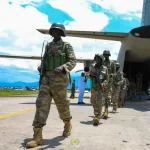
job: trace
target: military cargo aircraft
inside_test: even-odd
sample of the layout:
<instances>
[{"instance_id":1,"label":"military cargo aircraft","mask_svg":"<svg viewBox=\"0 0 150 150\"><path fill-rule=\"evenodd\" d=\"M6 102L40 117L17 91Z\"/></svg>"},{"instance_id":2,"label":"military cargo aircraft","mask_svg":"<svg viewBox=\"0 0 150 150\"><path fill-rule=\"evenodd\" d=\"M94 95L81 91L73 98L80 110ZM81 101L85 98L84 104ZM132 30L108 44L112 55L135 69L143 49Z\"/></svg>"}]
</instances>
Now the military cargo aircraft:
<instances>
[{"instance_id":1,"label":"military cargo aircraft","mask_svg":"<svg viewBox=\"0 0 150 150\"><path fill-rule=\"evenodd\" d=\"M144 77L143 83L143 87L146 91L147 87L147 82L150 78L150 27L149 25L147 26L143 26L136 28L132 29L129 33L111 32L107 32L87 31L82 31L66 30L66 35L69 36L73 37L86 38L99 39L106 40L121 41L122 43L118 56L117 61L118 62L120 63L121 69L127 76L130 80L131 79L135 77L137 72L141 72L142 73ZM32 56L16 56L0 55L0 57L11 58L29 59L40 60L41 58L42 57ZM84 67L89 67L89 66L93 60L93 58L89 59L79 58L77 58L77 62L84 63ZM40 33L45 34L49 34L49 29L37 29Z\"/></svg>"}]
</instances>

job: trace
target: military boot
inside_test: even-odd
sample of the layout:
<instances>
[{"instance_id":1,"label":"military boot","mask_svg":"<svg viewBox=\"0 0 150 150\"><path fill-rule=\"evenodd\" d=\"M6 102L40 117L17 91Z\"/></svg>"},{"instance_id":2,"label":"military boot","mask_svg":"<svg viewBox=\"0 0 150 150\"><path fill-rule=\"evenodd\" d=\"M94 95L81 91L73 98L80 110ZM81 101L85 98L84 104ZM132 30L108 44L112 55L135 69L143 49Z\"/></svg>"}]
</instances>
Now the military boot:
<instances>
[{"instance_id":1,"label":"military boot","mask_svg":"<svg viewBox=\"0 0 150 150\"><path fill-rule=\"evenodd\" d=\"M66 137L70 136L71 134L72 125L70 121L69 122L65 121L64 120L65 126L64 127L63 136Z\"/></svg>"},{"instance_id":2,"label":"military boot","mask_svg":"<svg viewBox=\"0 0 150 150\"><path fill-rule=\"evenodd\" d=\"M42 145L43 143L42 132L42 128L34 128L36 127L33 128L34 132L33 139L27 143L27 147L29 148L33 148L39 146L37 145Z\"/></svg>"},{"instance_id":3,"label":"military boot","mask_svg":"<svg viewBox=\"0 0 150 150\"><path fill-rule=\"evenodd\" d=\"M103 113L103 118L106 119L108 118L108 108L105 108L104 115Z\"/></svg>"},{"instance_id":4,"label":"military boot","mask_svg":"<svg viewBox=\"0 0 150 150\"><path fill-rule=\"evenodd\" d=\"M115 113L116 112L118 107L117 103L113 105L113 112Z\"/></svg>"},{"instance_id":5,"label":"military boot","mask_svg":"<svg viewBox=\"0 0 150 150\"><path fill-rule=\"evenodd\" d=\"M94 119L93 120L93 125L98 125L100 120L100 115L95 115Z\"/></svg>"}]
</instances>

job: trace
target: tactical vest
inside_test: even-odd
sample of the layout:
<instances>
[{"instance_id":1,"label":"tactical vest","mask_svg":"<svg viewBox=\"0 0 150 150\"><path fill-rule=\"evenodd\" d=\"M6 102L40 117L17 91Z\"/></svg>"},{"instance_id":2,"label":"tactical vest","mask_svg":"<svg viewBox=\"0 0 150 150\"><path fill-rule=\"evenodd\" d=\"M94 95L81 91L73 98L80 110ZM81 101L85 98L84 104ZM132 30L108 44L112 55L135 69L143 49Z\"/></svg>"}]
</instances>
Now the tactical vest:
<instances>
[{"instance_id":1,"label":"tactical vest","mask_svg":"<svg viewBox=\"0 0 150 150\"><path fill-rule=\"evenodd\" d=\"M66 44L69 44L64 42L65 43L61 46L63 47L59 49L61 50L56 50L58 51L54 53L50 51L48 51L45 57L45 71L52 71L56 69L58 67L66 63L67 59L66 61L66 55L65 48Z\"/></svg>"},{"instance_id":2,"label":"tactical vest","mask_svg":"<svg viewBox=\"0 0 150 150\"><path fill-rule=\"evenodd\" d=\"M112 74L112 63L111 60L109 64L106 62L105 61L105 65L108 69L108 74ZM106 66L106 64L107 64L107 65Z\"/></svg>"},{"instance_id":3,"label":"tactical vest","mask_svg":"<svg viewBox=\"0 0 150 150\"><path fill-rule=\"evenodd\" d=\"M100 84L102 81L101 79L99 83L95 77L92 77L91 80L91 87L95 89L99 89L100 88Z\"/></svg>"},{"instance_id":4,"label":"tactical vest","mask_svg":"<svg viewBox=\"0 0 150 150\"><path fill-rule=\"evenodd\" d=\"M95 89L99 89L100 88L100 84L103 80L103 78L101 72L98 76L97 74L97 77L91 77L91 87Z\"/></svg>"},{"instance_id":5,"label":"tactical vest","mask_svg":"<svg viewBox=\"0 0 150 150\"><path fill-rule=\"evenodd\" d=\"M122 74L119 72L117 75L116 73L115 82L118 82L122 80Z\"/></svg>"},{"instance_id":6,"label":"tactical vest","mask_svg":"<svg viewBox=\"0 0 150 150\"><path fill-rule=\"evenodd\" d=\"M111 63L107 66L108 70L108 74L112 74L112 72Z\"/></svg>"}]
</instances>

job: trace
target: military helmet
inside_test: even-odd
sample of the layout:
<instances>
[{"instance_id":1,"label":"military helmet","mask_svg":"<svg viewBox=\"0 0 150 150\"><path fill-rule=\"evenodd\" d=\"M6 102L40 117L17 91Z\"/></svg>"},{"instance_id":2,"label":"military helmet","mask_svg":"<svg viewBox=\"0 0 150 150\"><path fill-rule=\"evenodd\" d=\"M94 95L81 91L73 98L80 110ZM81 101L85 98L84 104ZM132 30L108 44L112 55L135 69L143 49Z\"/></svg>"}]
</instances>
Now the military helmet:
<instances>
[{"instance_id":1,"label":"military helmet","mask_svg":"<svg viewBox=\"0 0 150 150\"><path fill-rule=\"evenodd\" d=\"M123 77L124 74L121 70L118 75Z\"/></svg>"},{"instance_id":2,"label":"military helmet","mask_svg":"<svg viewBox=\"0 0 150 150\"><path fill-rule=\"evenodd\" d=\"M96 56L101 58L103 63L104 59L104 56L103 55L98 53L99 54L95 54L94 61L96 57Z\"/></svg>"},{"instance_id":3,"label":"military helmet","mask_svg":"<svg viewBox=\"0 0 150 150\"><path fill-rule=\"evenodd\" d=\"M104 50L103 53L103 55L107 55L111 56L110 51L108 50Z\"/></svg>"},{"instance_id":4,"label":"military helmet","mask_svg":"<svg viewBox=\"0 0 150 150\"><path fill-rule=\"evenodd\" d=\"M120 65L117 61L116 66L118 68L120 68Z\"/></svg>"},{"instance_id":5,"label":"military helmet","mask_svg":"<svg viewBox=\"0 0 150 150\"><path fill-rule=\"evenodd\" d=\"M66 36L65 27L63 24L57 23L53 23L50 28L49 31L50 36L51 34L52 29L58 29L62 31L62 32L61 36L65 37Z\"/></svg>"}]
</instances>

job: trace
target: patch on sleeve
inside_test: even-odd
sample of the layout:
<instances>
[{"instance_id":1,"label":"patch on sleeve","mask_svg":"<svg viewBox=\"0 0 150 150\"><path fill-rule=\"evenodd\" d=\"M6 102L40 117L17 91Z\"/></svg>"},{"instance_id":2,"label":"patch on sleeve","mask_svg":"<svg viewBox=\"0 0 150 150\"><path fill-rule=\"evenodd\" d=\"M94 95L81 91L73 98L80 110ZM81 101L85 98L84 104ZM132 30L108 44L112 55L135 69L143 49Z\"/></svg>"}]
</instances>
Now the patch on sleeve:
<instances>
[{"instance_id":1,"label":"patch on sleeve","mask_svg":"<svg viewBox=\"0 0 150 150\"><path fill-rule=\"evenodd\" d=\"M67 44L66 47L68 49L72 49L72 46L69 44Z\"/></svg>"}]
</instances>

